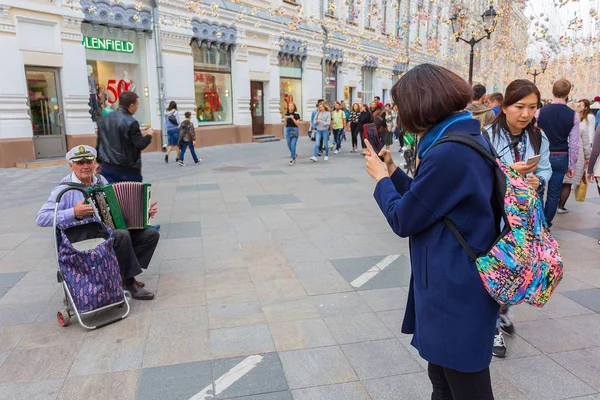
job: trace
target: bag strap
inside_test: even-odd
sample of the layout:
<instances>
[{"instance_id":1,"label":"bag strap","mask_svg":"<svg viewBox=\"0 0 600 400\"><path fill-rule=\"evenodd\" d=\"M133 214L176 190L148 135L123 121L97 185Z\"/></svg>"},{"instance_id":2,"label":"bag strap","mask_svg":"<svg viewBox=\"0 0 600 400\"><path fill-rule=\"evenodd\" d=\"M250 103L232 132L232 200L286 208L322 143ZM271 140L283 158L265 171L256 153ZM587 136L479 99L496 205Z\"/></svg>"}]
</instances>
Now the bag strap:
<instances>
[{"instance_id":1,"label":"bag strap","mask_svg":"<svg viewBox=\"0 0 600 400\"><path fill-rule=\"evenodd\" d=\"M449 132L441 137L430 149L441 144L450 142L463 144L469 147L478 153L484 158L496 165L497 155L490 141L486 131L482 129L482 135L488 144L490 149L486 149L476 137L468 133L459 131ZM454 222L447 217L443 217L443 221L473 261L476 261L478 257L464 237L458 230Z\"/></svg>"}]
</instances>

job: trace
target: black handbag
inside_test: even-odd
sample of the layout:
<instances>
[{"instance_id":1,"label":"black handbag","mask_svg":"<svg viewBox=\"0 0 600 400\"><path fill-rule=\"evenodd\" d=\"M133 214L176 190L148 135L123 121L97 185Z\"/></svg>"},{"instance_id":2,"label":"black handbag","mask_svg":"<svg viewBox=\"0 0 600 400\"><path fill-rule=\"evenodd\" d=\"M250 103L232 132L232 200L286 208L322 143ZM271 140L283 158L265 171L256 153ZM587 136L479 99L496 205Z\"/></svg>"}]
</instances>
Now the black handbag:
<instances>
[{"instance_id":1,"label":"black handbag","mask_svg":"<svg viewBox=\"0 0 600 400\"><path fill-rule=\"evenodd\" d=\"M168 121L172 123L174 125L179 125L177 119L174 114L175 113L173 113L168 116Z\"/></svg>"}]
</instances>

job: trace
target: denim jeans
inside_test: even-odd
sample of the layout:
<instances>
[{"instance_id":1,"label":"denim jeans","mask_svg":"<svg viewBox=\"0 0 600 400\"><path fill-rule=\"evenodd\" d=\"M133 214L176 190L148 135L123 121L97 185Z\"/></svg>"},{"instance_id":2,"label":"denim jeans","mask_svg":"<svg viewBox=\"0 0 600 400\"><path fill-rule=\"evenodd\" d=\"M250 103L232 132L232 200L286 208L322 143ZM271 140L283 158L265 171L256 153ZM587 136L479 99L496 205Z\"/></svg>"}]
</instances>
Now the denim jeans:
<instances>
[{"instance_id":1,"label":"denim jeans","mask_svg":"<svg viewBox=\"0 0 600 400\"><path fill-rule=\"evenodd\" d=\"M101 175L105 177L105 178L109 183L128 182L142 182L142 175L138 173L131 173L118 171L111 168L103 165L101 169Z\"/></svg>"},{"instance_id":2,"label":"denim jeans","mask_svg":"<svg viewBox=\"0 0 600 400\"><path fill-rule=\"evenodd\" d=\"M288 148L290 151L290 158L295 160L296 156L296 147L298 139L298 135L299 135L297 127L286 127L284 133L285 131L285 137L287 141Z\"/></svg>"},{"instance_id":3,"label":"denim jeans","mask_svg":"<svg viewBox=\"0 0 600 400\"><path fill-rule=\"evenodd\" d=\"M553 154L551 153L549 157L552 170L552 175L548 183L545 211L546 220L549 226L552 226L552 221L557 211L562 185L565 176L569 165L569 154Z\"/></svg>"},{"instance_id":4,"label":"denim jeans","mask_svg":"<svg viewBox=\"0 0 600 400\"><path fill-rule=\"evenodd\" d=\"M342 128L338 129L334 129L333 131L334 139L334 145L336 146L336 150L339 150L341 147L341 143L343 135L344 129Z\"/></svg>"},{"instance_id":5,"label":"denim jeans","mask_svg":"<svg viewBox=\"0 0 600 400\"><path fill-rule=\"evenodd\" d=\"M329 131L327 130L317 130L316 133L316 139L314 151L314 157L318 157L319 148L319 144L323 141L325 156L328 156L329 148L328 143L329 135Z\"/></svg>"},{"instance_id":6,"label":"denim jeans","mask_svg":"<svg viewBox=\"0 0 600 400\"><path fill-rule=\"evenodd\" d=\"M186 149L189 148L194 162L198 162L198 158L196 154L193 142L182 142L182 147L180 151L180 161L183 162Z\"/></svg>"}]
</instances>

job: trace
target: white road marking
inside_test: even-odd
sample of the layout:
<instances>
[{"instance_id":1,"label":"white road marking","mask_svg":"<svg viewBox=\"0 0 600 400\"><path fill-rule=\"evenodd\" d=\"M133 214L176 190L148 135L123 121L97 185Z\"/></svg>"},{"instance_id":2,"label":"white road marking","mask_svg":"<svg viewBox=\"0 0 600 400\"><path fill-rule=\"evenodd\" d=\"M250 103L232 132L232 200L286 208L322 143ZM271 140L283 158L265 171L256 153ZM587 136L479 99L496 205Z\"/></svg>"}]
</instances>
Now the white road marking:
<instances>
[{"instance_id":1,"label":"white road marking","mask_svg":"<svg viewBox=\"0 0 600 400\"><path fill-rule=\"evenodd\" d=\"M357 278L350 283L352 287L359 288L362 286L382 271L397 259L398 259L400 255L391 255L386 257L381 261Z\"/></svg>"},{"instance_id":2,"label":"white road marking","mask_svg":"<svg viewBox=\"0 0 600 400\"><path fill-rule=\"evenodd\" d=\"M190 399L191 400L203 400L210 399L224 391L233 384L253 369L263 360L263 356L259 355L254 355L248 357L241 362L219 378L214 383L214 394L209 394L213 389L213 384L209 385Z\"/></svg>"}]
</instances>

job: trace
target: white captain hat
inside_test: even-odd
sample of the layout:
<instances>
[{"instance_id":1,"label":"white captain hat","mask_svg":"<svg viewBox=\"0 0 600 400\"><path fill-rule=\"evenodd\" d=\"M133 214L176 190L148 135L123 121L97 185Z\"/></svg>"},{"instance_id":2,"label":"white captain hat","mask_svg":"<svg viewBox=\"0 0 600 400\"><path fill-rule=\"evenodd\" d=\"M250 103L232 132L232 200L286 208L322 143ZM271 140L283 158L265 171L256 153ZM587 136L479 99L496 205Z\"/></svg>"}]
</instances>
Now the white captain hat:
<instances>
[{"instance_id":1,"label":"white captain hat","mask_svg":"<svg viewBox=\"0 0 600 400\"><path fill-rule=\"evenodd\" d=\"M97 155L97 151L93 147L86 145L80 145L73 148L66 154L66 158L68 162L75 162L81 160L89 160L91 161L96 159Z\"/></svg>"}]
</instances>

